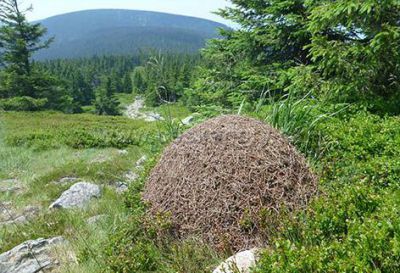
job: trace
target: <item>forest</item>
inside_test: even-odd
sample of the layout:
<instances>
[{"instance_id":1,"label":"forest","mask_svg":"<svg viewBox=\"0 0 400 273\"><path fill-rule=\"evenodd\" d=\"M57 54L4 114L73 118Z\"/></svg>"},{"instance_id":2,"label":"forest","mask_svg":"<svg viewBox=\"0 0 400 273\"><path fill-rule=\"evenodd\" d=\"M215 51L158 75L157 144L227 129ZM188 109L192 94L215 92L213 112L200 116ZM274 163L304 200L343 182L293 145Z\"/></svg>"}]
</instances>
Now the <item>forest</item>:
<instances>
[{"instance_id":1,"label":"forest","mask_svg":"<svg viewBox=\"0 0 400 273\"><path fill-rule=\"evenodd\" d=\"M229 246L217 248L194 238L180 238L166 214L150 219L147 214L148 204L141 198L151 173L167 147L193 126L214 117L231 114L254 118L277 129L304 158L318 179L318 191L303 209L284 208L277 216L273 211L261 212L257 219L240 219L244 232L252 228L265 217L271 221L256 227L267 234L258 262L250 272L398 272L400 266L400 2L396 0L230 0L232 6L218 11L219 16L235 23L239 27L220 29L220 38L211 39L197 54L150 50L130 55L110 55L42 61L32 59L34 52L51 47L52 38L44 39L45 29L26 20L25 13L14 9L11 0L0 0L0 110L2 131L0 135L0 181L11 177L27 185L20 207L33 203L44 207L65 189L65 185L52 183L66 177L76 177L105 186L104 196L87 210L58 213L46 209L31 221L36 225L26 223L9 228L0 226L0 251L4 252L29 239L64 235L70 242L78 260L64 272L211 272L219 263L237 250ZM144 110L159 113L161 118L154 122L127 118L125 110L139 98L144 100ZM133 171L137 176L123 195L116 195L113 185L125 179ZM86 223L86 218L106 214L106 220L94 228ZM6 194L0 201L12 201L14 194ZM194 118L194 124L183 122L186 117ZM138 164L141 154L146 158L146 163Z\"/></svg>"}]
</instances>

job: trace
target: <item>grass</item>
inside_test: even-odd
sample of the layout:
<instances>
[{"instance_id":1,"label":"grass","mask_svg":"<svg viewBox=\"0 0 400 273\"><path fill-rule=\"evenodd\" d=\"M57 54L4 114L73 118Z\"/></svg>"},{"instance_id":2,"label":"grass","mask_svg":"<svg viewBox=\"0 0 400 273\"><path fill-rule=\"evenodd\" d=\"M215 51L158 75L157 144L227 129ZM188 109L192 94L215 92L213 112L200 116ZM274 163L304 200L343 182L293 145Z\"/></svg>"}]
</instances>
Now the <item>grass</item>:
<instances>
[{"instance_id":1,"label":"grass","mask_svg":"<svg viewBox=\"0 0 400 273\"><path fill-rule=\"evenodd\" d=\"M30 204L41 208L40 214L27 224L0 228L0 253L5 251L27 240L42 237L47 238L61 235L70 241L69 249L59 251L74 250L80 263L63 268L64 272L193 272L200 273L211 272L226 254L218 252L193 238L183 241L177 240L169 235L169 222L158 218L156 222L148 221L140 195L146 178L164 146L184 130L178 120L191 114L186 108L177 103L152 110L161 112L167 120L162 122L150 123L119 117L101 117L87 114L68 115L52 112L28 113L1 113L0 126L0 180L14 178L21 182L24 188L22 195L0 194L0 201L12 201L16 209L21 210ZM396 117L380 117L352 107L339 112L337 106L310 106L306 100L296 103L287 100L273 103L260 111L249 114L268 120L290 137L295 144L306 153L320 176L320 190L322 194L311 203L308 209L283 219L285 228L279 231L270 239L269 247L262 256L257 272L395 272L400 265L400 225L399 221L400 209L400 160L400 119ZM53 182L67 176L75 177L103 186L103 196L98 200L93 200L85 210L52 211L47 208L69 185L60 185ZM110 185L123 180L126 173L134 168L136 161L143 155L147 155L149 159L139 180L132 184L127 194L121 198ZM94 225L89 225L86 220L96 215L108 215ZM125 149L129 154L122 155L118 149ZM326 114L330 118L320 118Z\"/></svg>"},{"instance_id":2,"label":"grass","mask_svg":"<svg viewBox=\"0 0 400 273\"><path fill-rule=\"evenodd\" d=\"M125 221L128 216L123 200L110 185L116 182L124 181L126 172L133 170L136 162L142 155L146 155L151 148L151 144L147 145L145 141L137 140L138 135L153 134L159 126L141 121L134 121L121 117L103 117L88 115L66 115L54 112L22 113L7 112L1 113L0 150L0 179L17 179L24 188L22 195L6 194L0 195L0 202L11 201L15 210L20 210L29 205L40 206L40 214L30 222L20 225L4 226L0 228L0 252L3 252L27 240L43 237L64 236L70 243L80 262L78 267L65 268L66 272L102 272L106 266L102 257L103 247L108 241L109 234ZM83 181L99 184L104 188L101 199L94 201L84 210L68 210L52 211L47 207L72 184L62 185L54 183L64 177L77 177ZM94 226L88 224L86 219L97 215L108 215L105 220ZM94 136L97 142L82 142L81 135L76 132L85 132L85 135ZM119 148L123 148L129 153L125 155L119 153ZM136 139L132 142L127 142L126 139ZM78 140L81 144L76 146ZM121 147L118 143L124 143Z\"/></svg>"},{"instance_id":3,"label":"grass","mask_svg":"<svg viewBox=\"0 0 400 273\"><path fill-rule=\"evenodd\" d=\"M154 243L145 228L145 224L140 216L142 210L133 211L130 206L126 206L129 200L118 195L110 185L125 180L125 175L129 170L134 170L136 161L144 155L153 158L157 157L163 146L178 134L183 127L176 128L180 131L171 131L170 126L178 118L183 118L190 114L185 107L178 105L169 105L156 110L163 114L166 121L153 123L137 120L130 120L124 117L104 117L87 114L67 115L55 112L37 112L33 113L13 112L2 112L0 122L0 179L16 179L25 188L20 195L10 194L0 195L0 202L11 202L14 210L21 211L27 206L32 205L40 208L40 214L25 224L11 225L0 227L0 254L27 240L63 236L71 243L67 248L58 250L62 252L74 251L80 264L69 264L62 267L63 272L115 272L112 259L113 255L106 251L113 247L126 246L115 238L122 234L124 241L132 237L124 232L141 234L136 249L142 256L138 257L142 262L139 269L143 269L151 257L160 257L152 264L164 272L194 272L199 268L205 268L207 273L219 261L217 253L195 241L170 241L171 245ZM71 184L62 185L54 183L65 177L76 177L81 180L101 185L103 189L102 197L98 200L93 200L85 209L71 210L49 210L49 206L65 190L69 188ZM88 224L87 220L92 216L107 215L95 225ZM140 189L142 184L135 184L132 189ZM119 148L128 151L127 155L121 154ZM136 199L137 206L143 207L139 199ZM61 257L68 255L60 253ZM137 228L133 230L131 224Z\"/></svg>"}]
</instances>

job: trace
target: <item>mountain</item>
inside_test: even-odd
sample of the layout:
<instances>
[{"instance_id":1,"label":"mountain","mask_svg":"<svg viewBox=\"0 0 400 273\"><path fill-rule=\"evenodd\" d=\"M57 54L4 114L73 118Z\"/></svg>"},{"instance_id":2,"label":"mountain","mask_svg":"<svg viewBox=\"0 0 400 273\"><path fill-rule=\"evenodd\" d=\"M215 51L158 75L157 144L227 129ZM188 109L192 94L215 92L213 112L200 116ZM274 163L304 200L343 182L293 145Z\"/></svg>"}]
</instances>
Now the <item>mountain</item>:
<instances>
[{"instance_id":1,"label":"mountain","mask_svg":"<svg viewBox=\"0 0 400 273\"><path fill-rule=\"evenodd\" d=\"M38 22L48 29L48 37L56 37L49 49L43 49L35 55L35 59L39 60L61 58L85 57L94 55L113 54L133 54L142 49L153 49L180 52L195 52L204 46L207 39L218 37L218 28L227 28L225 25L208 20L198 18L155 12L128 10L106 10L89 10L69 13L48 18Z\"/></svg>"}]
</instances>

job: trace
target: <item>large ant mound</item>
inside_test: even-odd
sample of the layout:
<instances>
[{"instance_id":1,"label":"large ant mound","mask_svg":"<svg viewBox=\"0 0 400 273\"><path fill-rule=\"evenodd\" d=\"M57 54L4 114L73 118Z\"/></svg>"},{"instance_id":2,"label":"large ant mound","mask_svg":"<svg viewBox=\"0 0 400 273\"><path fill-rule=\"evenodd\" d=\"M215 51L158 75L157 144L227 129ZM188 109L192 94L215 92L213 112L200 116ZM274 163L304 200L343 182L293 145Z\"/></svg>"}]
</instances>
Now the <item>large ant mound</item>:
<instances>
[{"instance_id":1,"label":"large ant mound","mask_svg":"<svg viewBox=\"0 0 400 273\"><path fill-rule=\"evenodd\" d=\"M148 179L143 197L148 202L150 215L169 215L175 233L181 238L196 236L216 246L238 250L259 245L265 238L264 230L268 228L279 211L285 207L285 211L303 208L316 191L316 180L305 160L286 139L274 128L257 120L239 116L223 116L206 121L200 125L191 129L176 140L166 149L158 164L152 171Z\"/></svg>"}]
</instances>

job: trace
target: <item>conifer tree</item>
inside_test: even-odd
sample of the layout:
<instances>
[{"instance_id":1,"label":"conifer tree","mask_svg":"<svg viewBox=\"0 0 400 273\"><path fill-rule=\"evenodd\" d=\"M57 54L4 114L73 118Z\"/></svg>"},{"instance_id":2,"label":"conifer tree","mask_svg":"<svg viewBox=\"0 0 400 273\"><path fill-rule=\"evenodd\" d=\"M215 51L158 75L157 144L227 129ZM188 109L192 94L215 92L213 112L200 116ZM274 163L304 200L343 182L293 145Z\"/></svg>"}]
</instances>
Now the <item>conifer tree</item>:
<instances>
[{"instance_id":1,"label":"conifer tree","mask_svg":"<svg viewBox=\"0 0 400 273\"><path fill-rule=\"evenodd\" d=\"M96 90L96 97L94 105L95 105L96 113L100 115L119 115L119 110L118 108L119 104L115 97L114 97L111 79L107 77L103 80L103 84Z\"/></svg>"},{"instance_id":2,"label":"conifer tree","mask_svg":"<svg viewBox=\"0 0 400 273\"><path fill-rule=\"evenodd\" d=\"M133 89L132 80L130 74L131 73L126 73L124 78L123 81L123 91L126 93L132 93Z\"/></svg>"},{"instance_id":3,"label":"conifer tree","mask_svg":"<svg viewBox=\"0 0 400 273\"><path fill-rule=\"evenodd\" d=\"M30 24L25 17L26 12L31 11L31 7L27 9L23 10L18 0L0 0L0 52L2 52L0 62L4 68L1 75L2 80L0 88L2 97L26 96L35 97L40 97L40 84L45 76L40 74L35 68L31 60L32 55L39 50L48 47L52 40L51 38L43 41L42 37L45 35L46 31L40 24Z\"/></svg>"}]
</instances>

